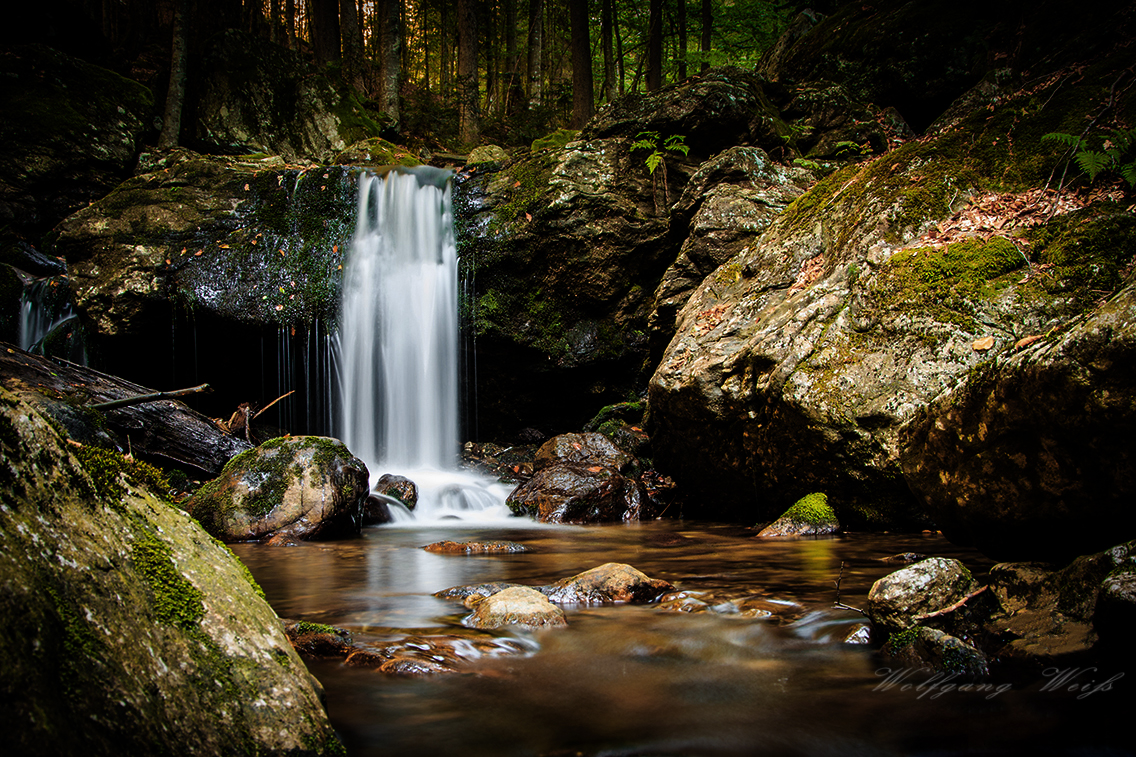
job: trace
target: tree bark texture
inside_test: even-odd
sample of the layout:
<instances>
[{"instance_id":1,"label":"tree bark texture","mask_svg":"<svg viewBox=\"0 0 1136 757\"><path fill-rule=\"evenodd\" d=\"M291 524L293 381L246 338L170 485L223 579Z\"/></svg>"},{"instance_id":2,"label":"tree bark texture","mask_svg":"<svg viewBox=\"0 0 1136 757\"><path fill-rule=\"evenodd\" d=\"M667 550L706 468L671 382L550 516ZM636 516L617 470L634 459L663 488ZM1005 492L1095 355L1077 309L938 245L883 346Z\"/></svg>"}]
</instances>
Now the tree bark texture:
<instances>
[{"instance_id":1,"label":"tree bark texture","mask_svg":"<svg viewBox=\"0 0 1136 757\"><path fill-rule=\"evenodd\" d=\"M480 126L479 89L477 61L478 55L478 20L476 10L476 0L458 0L457 5L458 39L458 76L460 131L460 138L466 150L476 146L480 136Z\"/></svg>"},{"instance_id":2,"label":"tree bark texture","mask_svg":"<svg viewBox=\"0 0 1136 757\"><path fill-rule=\"evenodd\" d=\"M573 128L581 129L593 115L594 99L589 23L588 0L571 0L569 5L571 34L573 85Z\"/></svg>"},{"instance_id":3,"label":"tree bark texture","mask_svg":"<svg viewBox=\"0 0 1136 757\"><path fill-rule=\"evenodd\" d=\"M686 59L687 47L687 9L686 0L678 0L677 14L678 18L678 77L680 81L687 77L687 63Z\"/></svg>"},{"instance_id":4,"label":"tree bark texture","mask_svg":"<svg viewBox=\"0 0 1136 757\"><path fill-rule=\"evenodd\" d=\"M544 0L530 0L529 13L528 75L529 83L528 94L531 108L541 106L542 98L542 53Z\"/></svg>"},{"instance_id":5,"label":"tree bark texture","mask_svg":"<svg viewBox=\"0 0 1136 757\"><path fill-rule=\"evenodd\" d=\"M344 78L349 86L361 93L366 93L367 88L363 77L364 61L363 39L355 0L340 0L340 21Z\"/></svg>"},{"instance_id":6,"label":"tree bark texture","mask_svg":"<svg viewBox=\"0 0 1136 757\"><path fill-rule=\"evenodd\" d=\"M164 111L163 124L158 143L159 149L168 149L178 145L181 126L181 120L184 103L187 77L188 40L186 15L188 10L188 0L177 0L175 4L172 28L171 61L169 84Z\"/></svg>"},{"instance_id":7,"label":"tree bark texture","mask_svg":"<svg viewBox=\"0 0 1136 757\"><path fill-rule=\"evenodd\" d=\"M655 91L661 88L662 84L662 0L650 0L649 7L647 69L646 80L647 91Z\"/></svg>"},{"instance_id":8,"label":"tree bark texture","mask_svg":"<svg viewBox=\"0 0 1136 757\"><path fill-rule=\"evenodd\" d=\"M308 0L308 7L312 46L317 59L321 64L340 60L339 0Z\"/></svg>"},{"instance_id":9,"label":"tree bark texture","mask_svg":"<svg viewBox=\"0 0 1136 757\"><path fill-rule=\"evenodd\" d=\"M604 66L604 76L601 94L605 102L610 102L616 98L615 58L613 44L613 0L602 0L601 11L601 42Z\"/></svg>"},{"instance_id":10,"label":"tree bark texture","mask_svg":"<svg viewBox=\"0 0 1136 757\"><path fill-rule=\"evenodd\" d=\"M702 0L701 13L701 29L700 52L706 54L710 52L711 46L711 35L713 19L711 0ZM704 59L701 68L701 72L706 72L710 67L709 61Z\"/></svg>"},{"instance_id":11,"label":"tree bark texture","mask_svg":"<svg viewBox=\"0 0 1136 757\"><path fill-rule=\"evenodd\" d=\"M380 104L381 110L391 121L395 130L399 128L401 121L400 113L399 94L402 79L401 58L403 39L400 0L382 0L380 23L381 47L381 81Z\"/></svg>"}]
</instances>

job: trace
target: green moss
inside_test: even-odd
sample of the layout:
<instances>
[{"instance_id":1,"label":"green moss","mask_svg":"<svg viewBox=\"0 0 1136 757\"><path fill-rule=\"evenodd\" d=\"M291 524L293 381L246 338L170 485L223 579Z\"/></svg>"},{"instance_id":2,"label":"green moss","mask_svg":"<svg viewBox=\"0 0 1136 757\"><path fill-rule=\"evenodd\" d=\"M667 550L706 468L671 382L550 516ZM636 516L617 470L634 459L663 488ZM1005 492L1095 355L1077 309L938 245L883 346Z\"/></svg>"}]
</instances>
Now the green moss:
<instances>
[{"instance_id":1,"label":"green moss","mask_svg":"<svg viewBox=\"0 0 1136 757\"><path fill-rule=\"evenodd\" d=\"M200 621L204 616L203 594L178 571L172 560L172 550L168 544L149 532L143 531L136 539L132 551L132 560L137 571L149 588L153 598L153 607L156 617L159 621L187 631L198 629Z\"/></svg>"},{"instance_id":2,"label":"green moss","mask_svg":"<svg viewBox=\"0 0 1136 757\"><path fill-rule=\"evenodd\" d=\"M784 517L814 525L822 525L836 521L836 515L828 503L827 495L823 493L812 493L800 499L785 512Z\"/></svg>"},{"instance_id":3,"label":"green moss","mask_svg":"<svg viewBox=\"0 0 1136 757\"><path fill-rule=\"evenodd\" d=\"M141 486L165 501L169 502L170 483L160 470L149 464L138 460L129 460L118 451L90 445L84 445L74 448L74 453L95 484L97 494L110 504L121 500L125 493L122 480Z\"/></svg>"},{"instance_id":4,"label":"green moss","mask_svg":"<svg viewBox=\"0 0 1136 757\"><path fill-rule=\"evenodd\" d=\"M304 621L299 621L293 627L294 633L299 634L306 634L310 633L339 635L339 630L330 625L315 623Z\"/></svg>"},{"instance_id":5,"label":"green moss","mask_svg":"<svg viewBox=\"0 0 1136 757\"><path fill-rule=\"evenodd\" d=\"M563 129L557 131L535 140L531 144L531 150L534 152L547 149L557 149L562 148L572 141L575 141L579 134L579 130Z\"/></svg>"},{"instance_id":6,"label":"green moss","mask_svg":"<svg viewBox=\"0 0 1136 757\"><path fill-rule=\"evenodd\" d=\"M1035 292L1069 299L1076 313L1082 311L1113 292L1122 284L1122 273L1131 263L1136 252L1136 218L1110 202L1059 217L1049 223L1031 230L1028 236L1035 262L1053 267L1031 278L1030 284Z\"/></svg>"},{"instance_id":7,"label":"green moss","mask_svg":"<svg viewBox=\"0 0 1136 757\"><path fill-rule=\"evenodd\" d=\"M505 183L504 200L495 207L489 227L490 233L497 233L526 214L534 215L547 198L554 163L550 153L540 153L518 162L509 167L498 180Z\"/></svg>"},{"instance_id":8,"label":"green moss","mask_svg":"<svg viewBox=\"0 0 1136 757\"><path fill-rule=\"evenodd\" d=\"M912 626L910 627L890 634L886 644L892 651L898 651L911 646L919 640L922 628L918 626Z\"/></svg>"}]
</instances>

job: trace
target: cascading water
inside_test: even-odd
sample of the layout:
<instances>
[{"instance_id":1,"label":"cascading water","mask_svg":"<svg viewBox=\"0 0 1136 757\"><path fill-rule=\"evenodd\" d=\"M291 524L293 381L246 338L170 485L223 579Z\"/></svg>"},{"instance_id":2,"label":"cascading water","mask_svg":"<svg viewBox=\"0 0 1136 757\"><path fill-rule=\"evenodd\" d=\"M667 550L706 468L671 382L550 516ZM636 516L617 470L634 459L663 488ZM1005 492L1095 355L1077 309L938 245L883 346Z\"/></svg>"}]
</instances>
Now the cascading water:
<instances>
[{"instance_id":1,"label":"cascading water","mask_svg":"<svg viewBox=\"0 0 1136 757\"><path fill-rule=\"evenodd\" d=\"M419 503L413 514L395 503L389 507L396 521L452 519L483 521L507 517L507 488L458 469L458 328L457 256L451 204L451 172L428 167L392 170L384 177L360 176L357 225L345 266L339 333L340 425L337 434L372 472L372 487L380 475L391 472L409 478L419 486Z\"/></svg>"}]
</instances>

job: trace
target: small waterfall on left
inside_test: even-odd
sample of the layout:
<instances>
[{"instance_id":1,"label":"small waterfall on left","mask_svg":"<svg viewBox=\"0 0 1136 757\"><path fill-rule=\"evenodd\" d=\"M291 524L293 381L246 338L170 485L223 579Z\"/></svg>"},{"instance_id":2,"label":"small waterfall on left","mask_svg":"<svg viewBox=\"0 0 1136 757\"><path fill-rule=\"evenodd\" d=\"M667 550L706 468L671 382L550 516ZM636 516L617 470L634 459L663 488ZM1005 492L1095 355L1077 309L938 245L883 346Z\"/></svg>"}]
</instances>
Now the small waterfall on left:
<instances>
[{"instance_id":1,"label":"small waterfall on left","mask_svg":"<svg viewBox=\"0 0 1136 757\"><path fill-rule=\"evenodd\" d=\"M44 354L49 342L56 341L54 352L74 363L87 364L86 352L81 333L78 328L78 316L74 311L68 298L66 285L57 276L35 280L25 288L21 296L21 307L18 339L20 348L28 352Z\"/></svg>"},{"instance_id":2,"label":"small waterfall on left","mask_svg":"<svg viewBox=\"0 0 1136 757\"><path fill-rule=\"evenodd\" d=\"M509 516L504 501L509 488L458 468L459 422L459 332L457 256L451 198L451 172L429 167L410 169L391 169L384 178L368 174L360 177L356 228L345 263L339 329L340 422L336 433L372 472L372 486L385 472L402 475L419 485L419 504L413 513L394 503L389 507L396 522L453 519L480 522Z\"/></svg>"}]
</instances>

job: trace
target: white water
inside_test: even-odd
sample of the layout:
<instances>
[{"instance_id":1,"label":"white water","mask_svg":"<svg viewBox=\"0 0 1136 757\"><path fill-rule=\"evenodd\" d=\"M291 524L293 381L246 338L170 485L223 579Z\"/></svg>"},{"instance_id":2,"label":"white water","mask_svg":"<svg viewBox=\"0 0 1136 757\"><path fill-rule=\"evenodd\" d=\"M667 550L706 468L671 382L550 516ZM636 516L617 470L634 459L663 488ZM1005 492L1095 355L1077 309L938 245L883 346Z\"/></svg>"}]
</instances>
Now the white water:
<instances>
[{"instance_id":1,"label":"white water","mask_svg":"<svg viewBox=\"0 0 1136 757\"><path fill-rule=\"evenodd\" d=\"M369 466L372 488L381 474L396 473L418 484L419 504L413 513L398 505L389 505L396 523L456 519L479 523L508 517L507 487L458 469L459 419L458 395L459 339L457 256L453 226L450 172L426 167L391 171L383 178L367 174L360 177L357 225L346 261L340 319L339 359L341 400L339 437Z\"/></svg>"}]
</instances>

